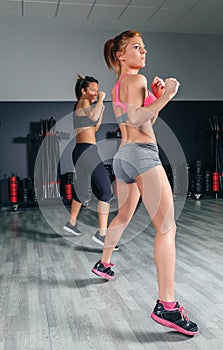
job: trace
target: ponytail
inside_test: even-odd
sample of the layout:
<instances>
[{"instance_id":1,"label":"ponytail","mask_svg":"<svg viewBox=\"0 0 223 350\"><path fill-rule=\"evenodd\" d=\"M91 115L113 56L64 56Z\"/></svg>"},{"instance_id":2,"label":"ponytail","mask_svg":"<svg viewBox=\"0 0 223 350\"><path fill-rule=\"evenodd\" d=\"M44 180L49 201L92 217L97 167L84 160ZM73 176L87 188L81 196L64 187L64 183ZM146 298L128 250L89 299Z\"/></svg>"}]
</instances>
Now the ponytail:
<instances>
[{"instance_id":1,"label":"ponytail","mask_svg":"<svg viewBox=\"0 0 223 350\"><path fill-rule=\"evenodd\" d=\"M117 59L115 50L114 49L114 39L110 39L105 43L104 48L104 55L105 61L107 65L110 70L114 70L118 73L119 72L121 67L120 66L119 60Z\"/></svg>"}]
</instances>

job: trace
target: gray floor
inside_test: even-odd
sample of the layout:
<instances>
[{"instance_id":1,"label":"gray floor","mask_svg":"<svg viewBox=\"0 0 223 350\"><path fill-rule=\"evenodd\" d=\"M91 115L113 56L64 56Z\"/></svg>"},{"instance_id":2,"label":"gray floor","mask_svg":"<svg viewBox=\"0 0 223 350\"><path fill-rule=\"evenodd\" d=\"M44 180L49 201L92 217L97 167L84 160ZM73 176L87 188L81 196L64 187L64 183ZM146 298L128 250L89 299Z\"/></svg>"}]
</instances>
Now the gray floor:
<instances>
[{"instance_id":1,"label":"gray floor","mask_svg":"<svg viewBox=\"0 0 223 350\"><path fill-rule=\"evenodd\" d=\"M90 208L82 209L79 221L84 233L80 238L72 236L62 230L63 221L68 215L68 209L53 207L45 209L22 210L18 213L10 213L4 208L0 212L0 350L87 350L93 349L97 350L190 349L212 350L223 349L223 325L222 321L223 307L223 275L222 271L223 255L223 199L188 200L178 220L176 286L176 298L189 312L190 318L199 324L200 334L192 338L180 334L157 324L149 317L157 297L156 275L153 260L153 248L154 232L144 211L140 210L128 231L124 234L120 251L113 254L113 261L117 279L108 283L91 273L92 266L100 257L101 249L91 238L96 228L90 224L96 223L96 212ZM144 222L143 232L139 234L141 227Z\"/></svg>"}]
</instances>

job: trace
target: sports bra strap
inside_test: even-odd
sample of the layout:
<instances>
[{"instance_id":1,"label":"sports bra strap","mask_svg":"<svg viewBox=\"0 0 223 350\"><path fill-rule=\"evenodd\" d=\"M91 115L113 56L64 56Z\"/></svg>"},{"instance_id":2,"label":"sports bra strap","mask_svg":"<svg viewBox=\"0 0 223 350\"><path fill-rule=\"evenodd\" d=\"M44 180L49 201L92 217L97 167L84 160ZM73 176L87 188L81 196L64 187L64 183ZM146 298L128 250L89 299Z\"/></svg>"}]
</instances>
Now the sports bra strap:
<instances>
[{"instance_id":1,"label":"sports bra strap","mask_svg":"<svg viewBox=\"0 0 223 350\"><path fill-rule=\"evenodd\" d=\"M119 94L120 90L120 86L121 80L125 77L129 75L130 74L123 74L118 80L115 84L115 101L113 105L114 107L114 112L116 112L116 110L119 106L126 114L127 112L126 103L120 101Z\"/></svg>"}]
</instances>

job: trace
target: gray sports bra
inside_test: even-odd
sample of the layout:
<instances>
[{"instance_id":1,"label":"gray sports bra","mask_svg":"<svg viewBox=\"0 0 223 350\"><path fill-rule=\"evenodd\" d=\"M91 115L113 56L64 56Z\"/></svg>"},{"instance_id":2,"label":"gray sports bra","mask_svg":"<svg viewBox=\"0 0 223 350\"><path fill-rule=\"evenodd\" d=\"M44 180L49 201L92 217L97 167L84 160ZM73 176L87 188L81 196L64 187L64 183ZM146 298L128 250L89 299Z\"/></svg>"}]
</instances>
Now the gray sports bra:
<instances>
[{"instance_id":1,"label":"gray sports bra","mask_svg":"<svg viewBox=\"0 0 223 350\"><path fill-rule=\"evenodd\" d=\"M75 111L77 103L76 103L74 107L73 114L73 123L75 130L76 128L91 127L95 127L97 123L98 122L90 120L87 116L77 116L75 113Z\"/></svg>"}]
</instances>

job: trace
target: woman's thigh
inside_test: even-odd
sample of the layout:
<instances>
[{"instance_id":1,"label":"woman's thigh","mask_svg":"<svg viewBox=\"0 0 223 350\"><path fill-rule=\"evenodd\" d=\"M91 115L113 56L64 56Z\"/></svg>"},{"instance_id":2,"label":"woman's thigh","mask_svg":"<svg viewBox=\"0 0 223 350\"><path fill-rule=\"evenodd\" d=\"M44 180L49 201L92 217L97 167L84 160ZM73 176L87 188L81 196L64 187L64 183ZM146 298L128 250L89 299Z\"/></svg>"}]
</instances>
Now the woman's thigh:
<instances>
[{"instance_id":1,"label":"woman's thigh","mask_svg":"<svg viewBox=\"0 0 223 350\"><path fill-rule=\"evenodd\" d=\"M174 207L172 191L170 184L165 171L162 165L159 165L155 167L136 177L136 179L139 190L144 204L149 214L155 228L159 232L163 233L167 232L175 225L174 214Z\"/></svg>"}]
</instances>

